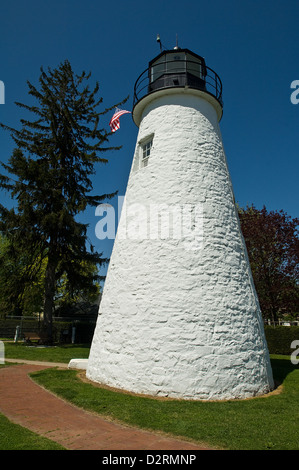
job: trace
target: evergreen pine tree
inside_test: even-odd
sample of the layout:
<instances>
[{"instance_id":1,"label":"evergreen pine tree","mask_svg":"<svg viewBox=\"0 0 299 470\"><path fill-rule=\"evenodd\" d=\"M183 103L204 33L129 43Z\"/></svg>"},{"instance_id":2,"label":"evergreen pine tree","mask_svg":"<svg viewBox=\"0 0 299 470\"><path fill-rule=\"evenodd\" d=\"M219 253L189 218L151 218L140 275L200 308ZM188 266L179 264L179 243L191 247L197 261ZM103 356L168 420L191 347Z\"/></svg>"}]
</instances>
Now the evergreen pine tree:
<instances>
[{"instance_id":1,"label":"evergreen pine tree","mask_svg":"<svg viewBox=\"0 0 299 470\"><path fill-rule=\"evenodd\" d=\"M11 191L11 196L17 200L17 210L13 209L9 210L0 204L0 229L4 235L20 248L47 257L44 292L44 323L47 329L49 341L52 341L52 317L56 281L65 271L71 284L78 286L87 282L86 273L82 277L82 262L93 263L101 265L107 261L102 255L94 252L92 246L87 247L87 225L77 221L76 216L86 209L88 205L95 206L116 194L91 195L92 188L91 175L95 174L95 163L107 163L107 159L103 157L103 152L117 148L107 146L110 133L99 127L103 115L123 102L99 112L98 108L103 98L97 98L99 87L98 82L91 91L87 82L91 75L84 72L79 75L74 73L69 62L65 61L56 69L48 69L47 74L42 68L39 80L39 90L28 81L29 93L37 102L37 106L15 103L21 108L35 115L35 121L21 119L21 129L17 130L1 124L2 127L10 132L16 146L7 164L1 164L12 176L0 175L0 188Z\"/></svg>"},{"instance_id":2,"label":"evergreen pine tree","mask_svg":"<svg viewBox=\"0 0 299 470\"><path fill-rule=\"evenodd\" d=\"M8 313L19 316L24 314L40 313L43 300L43 291L44 273L47 260L40 251L25 250L22 246L15 245L0 233L0 317Z\"/></svg>"}]
</instances>

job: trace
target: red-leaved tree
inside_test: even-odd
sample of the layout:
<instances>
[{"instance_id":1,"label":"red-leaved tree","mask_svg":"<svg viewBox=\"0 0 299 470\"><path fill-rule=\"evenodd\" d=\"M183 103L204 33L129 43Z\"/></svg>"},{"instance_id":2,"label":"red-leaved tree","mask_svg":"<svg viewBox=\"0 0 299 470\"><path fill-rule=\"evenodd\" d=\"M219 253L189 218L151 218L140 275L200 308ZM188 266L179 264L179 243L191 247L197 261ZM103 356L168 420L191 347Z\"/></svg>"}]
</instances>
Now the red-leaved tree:
<instances>
[{"instance_id":1,"label":"red-leaved tree","mask_svg":"<svg viewBox=\"0 0 299 470\"><path fill-rule=\"evenodd\" d=\"M254 281L264 318L269 318L276 322L284 313L294 316L298 315L299 309L299 245L298 218L292 218L283 211L267 211L265 206L260 210L252 205L245 208L239 208L239 214L241 226L247 249Z\"/></svg>"}]
</instances>

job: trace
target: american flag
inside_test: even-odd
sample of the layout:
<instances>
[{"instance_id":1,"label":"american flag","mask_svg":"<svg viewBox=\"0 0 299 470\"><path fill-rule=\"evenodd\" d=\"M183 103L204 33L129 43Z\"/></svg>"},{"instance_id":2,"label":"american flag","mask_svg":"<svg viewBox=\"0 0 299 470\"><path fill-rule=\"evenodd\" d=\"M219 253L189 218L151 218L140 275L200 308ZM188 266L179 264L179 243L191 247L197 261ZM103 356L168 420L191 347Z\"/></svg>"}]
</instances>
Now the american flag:
<instances>
[{"instance_id":1,"label":"american flag","mask_svg":"<svg viewBox=\"0 0 299 470\"><path fill-rule=\"evenodd\" d=\"M114 132L120 128L119 117L124 114L132 112L125 110L121 110L117 108L115 111L115 112L110 121L109 125L111 129L112 132Z\"/></svg>"}]
</instances>

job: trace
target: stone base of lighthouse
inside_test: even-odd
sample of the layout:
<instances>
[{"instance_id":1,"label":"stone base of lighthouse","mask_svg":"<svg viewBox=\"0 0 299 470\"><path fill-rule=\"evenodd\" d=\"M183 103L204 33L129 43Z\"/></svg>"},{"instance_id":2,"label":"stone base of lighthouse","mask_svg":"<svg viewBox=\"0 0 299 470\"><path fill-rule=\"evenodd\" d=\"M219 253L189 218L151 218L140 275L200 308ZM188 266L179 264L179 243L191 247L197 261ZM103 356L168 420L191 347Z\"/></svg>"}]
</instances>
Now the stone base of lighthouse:
<instances>
[{"instance_id":1,"label":"stone base of lighthouse","mask_svg":"<svg viewBox=\"0 0 299 470\"><path fill-rule=\"evenodd\" d=\"M203 98L186 93L159 97L151 102L143 114L123 210L111 258L87 368L87 377L93 381L136 393L187 399L219 400L250 397L265 394L273 388L272 374L261 314L253 283L246 251L240 228L218 124L217 114L213 106ZM147 167L140 168L140 145L149 138L154 139ZM157 215L159 207L172 213L170 225L166 227L162 211Z\"/></svg>"}]
</instances>

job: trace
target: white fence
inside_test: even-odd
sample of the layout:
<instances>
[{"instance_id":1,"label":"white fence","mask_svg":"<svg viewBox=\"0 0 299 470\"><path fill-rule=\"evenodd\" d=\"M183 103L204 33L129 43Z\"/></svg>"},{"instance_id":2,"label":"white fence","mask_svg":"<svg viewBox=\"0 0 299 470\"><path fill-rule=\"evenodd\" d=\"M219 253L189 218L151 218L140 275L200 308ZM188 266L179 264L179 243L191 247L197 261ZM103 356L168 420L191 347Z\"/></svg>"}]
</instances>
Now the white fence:
<instances>
[{"instance_id":1,"label":"white fence","mask_svg":"<svg viewBox=\"0 0 299 470\"><path fill-rule=\"evenodd\" d=\"M284 320L273 321L268 319L269 320L264 320L264 324L266 325L273 326L299 326L299 321L297 320L292 321Z\"/></svg>"}]
</instances>

